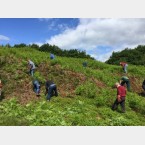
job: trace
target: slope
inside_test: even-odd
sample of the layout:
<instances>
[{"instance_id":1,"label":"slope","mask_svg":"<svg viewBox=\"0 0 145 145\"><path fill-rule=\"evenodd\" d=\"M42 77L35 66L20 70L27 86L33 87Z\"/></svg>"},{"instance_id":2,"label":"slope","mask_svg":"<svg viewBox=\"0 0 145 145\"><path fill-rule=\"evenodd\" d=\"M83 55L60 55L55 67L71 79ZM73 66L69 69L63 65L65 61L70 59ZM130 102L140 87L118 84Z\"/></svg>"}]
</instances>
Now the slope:
<instances>
[{"instance_id":1,"label":"slope","mask_svg":"<svg viewBox=\"0 0 145 145\"><path fill-rule=\"evenodd\" d=\"M92 60L87 60L88 64L88 68L83 68L82 64L85 59L58 57L54 60L49 60L49 53L40 52L34 49L28 48L0 48L0 76L4 85L3 90L4 94L3 95L4 99L0 103L0 125L63 125L71 126L76 125L83 126L81 125L94 126L99 125L104 126L109 125L145 125L144 121L145 117L145 100L143 95L142 97L142 90L141 85L145 72L145 68L141 66L136 66L130 65L128 75L131 81L131 87L132 91L127 93L126 107L127 111L124 115L120 113L120 108L114 112L111 110L111 106L115 99L116 95L116 91L113 87L114 83L119 80L122 75L122 69L118 66L109 65L107 64ZM27 62L28 57L38 65L34 76L40 81L42 86L41 91L41 98L36 97L32 89L32 82L33 78L28 75ZM59 96L51 98L51 102L47 102L44 95L45 89L45 80L52 78L58 87Z\"/></svg>"}]
</instances>

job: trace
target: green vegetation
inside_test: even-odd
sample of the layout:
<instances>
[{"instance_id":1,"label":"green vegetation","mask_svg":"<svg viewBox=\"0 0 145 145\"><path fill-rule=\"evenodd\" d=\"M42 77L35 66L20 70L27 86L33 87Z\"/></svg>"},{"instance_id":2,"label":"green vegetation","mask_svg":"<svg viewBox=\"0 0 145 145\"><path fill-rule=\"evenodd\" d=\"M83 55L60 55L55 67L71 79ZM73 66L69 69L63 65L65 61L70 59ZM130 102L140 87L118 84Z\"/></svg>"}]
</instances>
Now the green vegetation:
<instances>
[{"instance_id":1,"label":"green vegetation","mask_svg":"<svg viewBox=\"0 0 145 145\"><path fill-rule=\"evenodd\" d=\"M47 44L49 43L44 44L40 47L36 44L31 44L27 45L24 43L20 43L22 44L16 44L15 43L14 48L24 48L28 47L31 48L35 48L37 50L44 52L52 53L58 56L68 57L83 58L88 58L94 60L94 58L93 58L84 51L80 51L77 49L64 50L58 47L58 46ZM4 46L0 46L3 47L11 48L13 47L9 45L11 44L7 44Z\"/></svg>"},{"instance_id":2,"label":"green vegetation","mask_svg":"<svg viewBox=\"0 0 145 145\"><path fill-rule=\"evenodd\" d=\"M111 64L115 64L120 65L118 64L122 61L130 63L128 64L139 65L145 65L145 47L144 45L140 45L136 47L137 48L131 49L127 48L120 52L113 52L111 57L106 61L106 63Z\"/></svg>"},{"instance_id":3,"label":"green vegetation","mask_svg":"<svg viewBox=\"0 0 145 145\"><path fill-rule=\"evenodd\" d=\"M48 52L42 52L34 48L27 47L21 48L12 48L0 47L0 78L3 83L3 95L0 104L0 126L11 126L145 126L145 99L141 92L143 92L141 85L144 78L145 70L144 66L139 66L129 65L128 70L128 76L131 82L131 92L127 92L126 107L126 113L120 113L121 109L120 106L117 111L112 111L111 108L112 104L116 98L116 89L113 88L115 82L121 78L123 72L121 67L100 62L90 59L62 57L57 56L55 60L50 60ZM40 98L36 97L36 96L32 89L32 77L28 75L27 62L29 57L37 66L34 77L41 81L41 94ZM47 102L44 94L45 90L44 84L46 79L52 78L57 85L59 96L57 97L52 97L51 101ZM88 66L83 68L82 64L84 61L88 61Z\"/></svg>"}]
</instances>

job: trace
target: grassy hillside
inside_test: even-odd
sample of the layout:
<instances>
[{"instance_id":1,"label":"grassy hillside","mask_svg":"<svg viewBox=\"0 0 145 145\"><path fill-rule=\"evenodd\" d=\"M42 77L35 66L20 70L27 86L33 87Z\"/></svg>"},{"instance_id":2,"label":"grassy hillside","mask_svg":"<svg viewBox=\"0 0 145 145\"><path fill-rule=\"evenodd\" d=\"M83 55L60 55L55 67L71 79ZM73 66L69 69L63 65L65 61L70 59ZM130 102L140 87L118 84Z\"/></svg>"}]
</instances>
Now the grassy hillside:
<instances>
[{"instance_id":1,"label":"grassy hillside","mask_svg":"<svg viewBox=\"0 0 145 145\"><path fill-rule=\"evenodd\" d=\"M54 60L49 60L49 53L41 52L31 48L0 48L0 77L3 83L3 93L0 104L0 125L10 126L11 125L24 125L55 126L145 126L145 100L141 86L142 82L144 78L145 70L144 66L139 66L129 65L128 70L128 75L131 81L131 92L127 92L126 105L126 113L120 113L121 108L119 106L118 111L112 111L111 107L116 97L116 89L113 88L114 83L119 80L122 75L122 68L119 66L115 66L103 63L93 60L87 60L88 64L88 68L83 68L82 64L85 59L58 57ZM27 62L27 58L30 58L37 66L35 74L35 78L41 81L41 97L38 99L32 89L32 77L28 75ZM52 78L58 87L59 97L52 97L51 101L47 102L44 94L45 90L45 79Z\"/></svg>"}]
</instances>

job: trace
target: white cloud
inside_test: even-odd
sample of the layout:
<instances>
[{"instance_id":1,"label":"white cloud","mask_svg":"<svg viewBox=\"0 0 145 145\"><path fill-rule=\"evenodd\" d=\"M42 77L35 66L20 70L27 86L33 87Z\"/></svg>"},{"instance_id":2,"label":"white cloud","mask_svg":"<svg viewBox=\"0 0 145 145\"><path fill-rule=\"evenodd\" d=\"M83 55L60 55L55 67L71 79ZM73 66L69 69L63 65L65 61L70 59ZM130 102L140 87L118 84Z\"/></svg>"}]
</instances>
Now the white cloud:
<instances>
[{"instance_id":1,"label":"white cloud","mask_svg":"<svg viewBox=\"0 0 145 145\"><path fill-rule=\"evenodd\" d=\"M3 35L0 35L0 41L8 41L11 40L7 37Z\"/></svg>"},{"instance_id":2,"label":"white cloud","mask_svg":"<svg viewBox=\"0 0 145 145\"><path fill-rule=\"evenodd\" d=\"M138 19L132 18L134 19L130 18L129 19L125 18L123 19L80 19L79 24L75 29L72 29L68 28L60 34L52 37L48 40L46 40L46 42L53 45L54 44L58 46L63 49L71 49L75 48L79 49L83 49L87 51L91 50L98 51L98 49L103 49L104 51L105 52L102 51L97 58L98 60L103 61L107 60L114 50L115 51L121 50L127 47L129 48L134 47L140 44L145 44L145 19L141 19L137 18ZM113 49L109 52L106 52L105 48L99 48L96 46L102 46L100 45L112 47L111 48ZM91 54L93 55L91 56L95 55L97 54Z\"/></svg>"},{"instance_id":3,"label":"white cloud","mask_svg":"<svg viewBox=\"0 0 145 145\"><path fill-rule=\"evenodd\" d=\"M105 53L104 55L90 54L91 56L100 61L104 62L109 58L112 53L113 52L107 52L109 53Z\"/></svg>"}]
</instances>

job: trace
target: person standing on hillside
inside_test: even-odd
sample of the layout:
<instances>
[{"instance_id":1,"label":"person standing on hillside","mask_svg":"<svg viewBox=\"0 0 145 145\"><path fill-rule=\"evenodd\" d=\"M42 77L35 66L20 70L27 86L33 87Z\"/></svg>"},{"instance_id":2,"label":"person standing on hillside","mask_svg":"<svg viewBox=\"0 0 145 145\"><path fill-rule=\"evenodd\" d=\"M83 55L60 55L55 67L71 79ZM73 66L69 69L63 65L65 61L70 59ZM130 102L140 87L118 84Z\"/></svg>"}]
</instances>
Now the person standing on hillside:
<instances>
[{"instance_id":1,"label":"person standing on hillside","mask_svg":"<svg viewBox=\"0 0 145 145\"><path fill-rule=\"evenodd\" d=\"M126 76L122 76L120 80L120 85L123 86L125 85L123 84L126 84L128 92L129 90L130 92L130 81L128 77Z\"/></svg>"},{"instance_id":2,"label":"person standing on hillside","mask_svg":"<svg viewBox=\"0 0 145 145\"><path fill-rule=\"evenodd\" d=\"M123 85L122 87L118 82L114 84L116 85L115 86L117 89L117 97L112 107L112 110L116 110L119 104L120 104L122 109L122 113L125 113L125 103L126 93L126 89Z\"/></svg>"},{"instance_id":3,"label":"person standing on hillside","mask_svg":"<svg viewBox=\"0 0 145 145\"><path fill-rule=\"evenodd\" d=\"M29 73L33 78L34 74L34 71L36 67L35 66L34 62L32 62L29 58L28 62L29 66Z\"/></svg>"},{"instance_id":4,"label":"person standing on hillside","mask_svg":"<svg viewBox=\"0 0 145 145\"><path fill-rule=\"evenodd\" d=\"M0 79L0 97L2 94L2 83Z\"/></svg>"},{"instance_id":5,"label":"person standing on hillside","mask_svg":"<svg viewBox=\"0 0 145 145\"><path fill-rule=\"evenodd\" d=\"M50 99L53 95L54 94L56 96L58 96L57 88L56 84L52 81L51 80L47 80L46 82L45 89L46 87L46 91L45 96L47 94L46 98L49 102L50 100Z\"/></svg>"},{"instance_id":6,"label":"person standing on hillside","mask_svg":"<svg viewBox=\"0 0 145 145\"><path fill-rule=\"evenodd\" d=\"M36 94L36 96L40 96L40 82L39 84L38 80L34 80L33 83L33 89Z\"/></svg>"},{"instance_id":7,"label":"person standing on hillside","mask_svg":"<svg viewBox=\"0 0 145 145\"><path fill-rule=\"evenodd\" d=\"M122 66L124 73L127 73L127 69L128 65L126 62L120 62L121 67Z\"/></svg>"},{"instance_id":8,"label":"person standing on hillside","mask_svg":"<svg viewBox=\"0 0 145 145\"><path fill-rule=\"evenodd\" d=\"M50 55L50 59L54 59L54 57L55 59L54 54L51 53Z\"/></svg>"}]
</instances>

